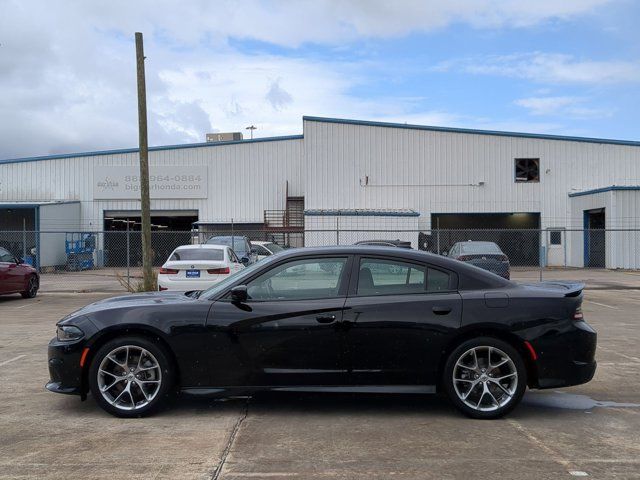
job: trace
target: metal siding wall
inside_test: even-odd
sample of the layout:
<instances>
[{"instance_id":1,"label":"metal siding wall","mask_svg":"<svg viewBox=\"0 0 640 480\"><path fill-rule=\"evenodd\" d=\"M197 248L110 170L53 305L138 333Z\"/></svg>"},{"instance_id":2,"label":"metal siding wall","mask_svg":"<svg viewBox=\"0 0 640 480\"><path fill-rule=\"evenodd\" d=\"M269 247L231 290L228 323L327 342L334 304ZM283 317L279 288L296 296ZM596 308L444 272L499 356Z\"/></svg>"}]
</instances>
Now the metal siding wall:
<instances>
[{"instance_id":1,"label":"metal siding wall","mask_svg":"<svg viewBox=\"0 0 640 480\"><path fill-rule=\"evenodd\" d=\"M151 199L152 210L198 210L201 221L262 221L264 209L285 209L285 184L288 179L290 195L303 195L302 168L302 139L291 139L287 140L163 150L150 152L150 165L208 165L208 199ZM0 201L30 201L81 200L82 229L101 229L104 210L139 210L139 202L128 200L93 200L92 182L94 166L136 166L138 157L137 153L118 153L95 156L66 158L19 163L0 164Z\"/></svg>"},{"instance_id":2,"label":"metal siding wall","mask_svg":"<svg viewBox=\"0 0 640 480\"><path fill-rule=\"evenodd\" d=\"M304 123L304 150L309 173L305 178L306 207L316 209L353 208L410 208L420 212L424 221L429 222L431 213L492 212L541 212L542 228L560 226L582 228L582 219L571 216L568 193L611 185L640 185L640 148L631 146L447 132L308 121ZM541 183L515 183L514 178L514 158L540 158ZM359 182L368 174L370 184L435 184L446 185L485 182L485 186L378 186L362 187Z\"/></svg>"}]
</instances>

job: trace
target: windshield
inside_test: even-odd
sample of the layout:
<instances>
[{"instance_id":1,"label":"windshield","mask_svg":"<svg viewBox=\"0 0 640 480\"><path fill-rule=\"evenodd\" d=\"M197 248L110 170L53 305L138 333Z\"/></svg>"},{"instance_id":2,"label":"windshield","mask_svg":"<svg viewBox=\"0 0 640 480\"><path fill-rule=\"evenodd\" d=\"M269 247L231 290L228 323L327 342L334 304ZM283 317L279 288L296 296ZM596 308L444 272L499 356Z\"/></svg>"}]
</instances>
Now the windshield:
<instances>
[{"instance_id":1,"label":"windshield","mask_svg":"<svg viewBox=\"0 0 640 480\"><path fill-rule=\"evenodd\" d=\"M265 264L261 262L260 263L256 263L246 268L242 269L237 272L230 275L225 279L215 284L211 287L201 293L198 297L210 299L216 296L223 291L241 277L252 274L251 273L261 267Z\"/></svg>"},{"instance_id":2,"label":"windshield","mask_svg":"<svg viewBox=\"0 0 640 480\"><path fill-rule=\"evenodd\" d=\"M207 244L222 245L231 247L235 252L242 256L246 253L246 243L244 237L240 236L230 237L232 236L220 236L216 237L212 237L206 242Z\"/></svg>"},{"instance_id":3,"label":"windshield","mask_svg":"<svg viewBox=\"0 0 640 480\"><path fill-rule=\"evenodd\" d=\"M461 252L467 254L497 253L502 253L499 247L495 243L487 242L468 242L470 243L461 244Z\"/></svg>"},{"instance_id":4,"label":"windshield","mask_svg":"<svg viewBox=\"0 0 640 480\"><path fill-rule=\"evenodd\" d=\"M182 249L174 251L168 261L184 261L197 260L220 261L224 260L224 251L221 249L215 249L211 248L207 249L203 248L193 248L189 249Z\"/></svg>"},{"instance_id":5,"label":"windshield","mask_svg":"<svg viewBox=\"0 0 640 480\"><path fill-rule=\"evenodd\" d=\"M282 247L274 243L268 243L264 245L266 246L265 247L274 254L284 250Z\"/></svg>"}]
</instances>

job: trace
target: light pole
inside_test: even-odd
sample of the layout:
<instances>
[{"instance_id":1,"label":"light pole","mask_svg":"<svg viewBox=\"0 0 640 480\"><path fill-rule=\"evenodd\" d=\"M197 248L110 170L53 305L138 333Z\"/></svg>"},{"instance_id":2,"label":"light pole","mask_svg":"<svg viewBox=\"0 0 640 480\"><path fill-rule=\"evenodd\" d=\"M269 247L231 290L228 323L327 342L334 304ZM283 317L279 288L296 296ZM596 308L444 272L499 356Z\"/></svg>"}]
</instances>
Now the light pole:
<instances>
[{"instance_id":1,"label":"light pole","mask_svg":"<svg viewBox=\"0 0 640 480\"><path fill-rule=\"evenodd\" d=\"M253 131L257 129L258 128L253 125L249 125L251 126L246 127L246 130L250 130L250 138L253 139Z\"/></svg>"}]
</instances>

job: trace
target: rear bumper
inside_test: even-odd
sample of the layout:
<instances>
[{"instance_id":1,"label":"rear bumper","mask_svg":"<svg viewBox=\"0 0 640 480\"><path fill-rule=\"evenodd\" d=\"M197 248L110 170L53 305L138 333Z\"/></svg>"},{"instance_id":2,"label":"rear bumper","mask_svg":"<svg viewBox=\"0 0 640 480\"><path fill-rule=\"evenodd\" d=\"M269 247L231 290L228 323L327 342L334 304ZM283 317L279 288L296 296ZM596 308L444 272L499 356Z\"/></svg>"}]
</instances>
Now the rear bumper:
<instances>
[{"instance_id":1,"label":"rear bumper","mask_svg":"<svg viewBox=\"0 0 640 480\"><path fill-rule=\"evenodd\" d=\"M537 371L537 387L541 389L564 387L583 384L589 382L594 376L597 366L595 355L597 340L597 333L585 322L574 322L569 330L549 339L540 339L532 344L538 355L538 359L536 363Z\"/></svg>"},{"instance_id":2,"label":"rear bumper","mask_svg":"<svg viewBox=\"0 0 640 480\"><path fill-rule=\"evenodd\" d=\"M163 290L185 292L196 290L205 290L221 281L227 277L227 275L220 275L220 279L187 279L173 280L163 275L158 275L158 279L157 282L159 290Z\"/></svg>"}]
</instances>

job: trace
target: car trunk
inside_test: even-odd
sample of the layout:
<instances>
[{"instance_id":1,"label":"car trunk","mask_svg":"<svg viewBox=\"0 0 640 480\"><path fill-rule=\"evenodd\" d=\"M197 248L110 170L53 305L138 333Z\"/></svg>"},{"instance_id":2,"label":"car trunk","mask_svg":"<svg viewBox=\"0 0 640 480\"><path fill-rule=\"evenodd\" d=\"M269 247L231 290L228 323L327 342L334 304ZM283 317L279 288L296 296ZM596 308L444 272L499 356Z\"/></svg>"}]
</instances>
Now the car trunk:
<instances>
[{"instance_id":1,"label":"car trunk","mask_svg":"<svg viewBox=\"0 0 640 480\"><path fill-rule=\"evenodd\" d=\"M193 280L218 280L227 276L230 272L224 273L209 273L209 271L215 270L228 269L229 265L223 261L210 261L195 260L191 261L172 261L166 262L162 268L178 270L178 274L171 274L172 280L182 280L186 281Z\"/></svg>"}]
</instances>

